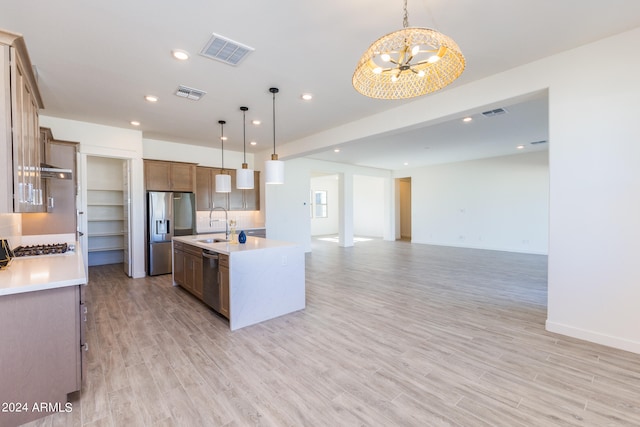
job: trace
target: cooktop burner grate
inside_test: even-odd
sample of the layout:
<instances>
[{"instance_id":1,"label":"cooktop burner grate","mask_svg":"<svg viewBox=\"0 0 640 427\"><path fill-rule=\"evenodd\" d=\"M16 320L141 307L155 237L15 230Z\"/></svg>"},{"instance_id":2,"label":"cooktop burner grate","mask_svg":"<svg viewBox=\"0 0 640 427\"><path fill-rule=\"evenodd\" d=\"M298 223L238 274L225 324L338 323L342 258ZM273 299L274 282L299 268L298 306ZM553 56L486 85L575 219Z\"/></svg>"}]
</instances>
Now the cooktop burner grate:
<instances>
[{"instance_id":1,"label":"cooktop burner grate","mask_svg":"<svg viewBox=\"0 0 640 427\"><path fill-rule=\"evenodd\" d=\"M19 246L13 250L16 257L27 256L49 255L52 254L61 254L67 252L68 248L67 243L61 243L57 244L39 245L23 246Z\"/></svg>"}]
</instances>

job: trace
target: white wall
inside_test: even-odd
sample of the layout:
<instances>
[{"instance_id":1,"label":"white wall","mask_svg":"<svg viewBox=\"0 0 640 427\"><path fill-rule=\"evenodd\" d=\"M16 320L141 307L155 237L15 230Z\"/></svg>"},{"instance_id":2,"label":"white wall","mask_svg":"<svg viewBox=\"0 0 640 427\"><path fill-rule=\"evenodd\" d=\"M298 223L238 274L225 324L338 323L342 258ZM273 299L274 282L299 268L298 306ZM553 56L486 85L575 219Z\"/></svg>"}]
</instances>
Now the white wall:
<instances>
[{"instance_id":1,"label":"white wall","mask_svg":"<svg viewBox=\"0 0 640 427\"><path fill-rule=\"evenodd\" d=\"M379 169L360 167L343 164L303 158L299 158L285 161L285 183L281 185L267 185L265 191L265 219L268 238L296 242L302 245L306 252L311 252L311 228L309 214L309 200L311 176L313 172L318 172L342 174L343 179L347 174L350 182L354 176L372 176L382 179L383 187L382 191L384 200L382 204L383 215L383 238L393 240L394 224L391 199L393 194L391 172Z\"/></svg>"},{"instance_id":2,"label":"white wall","mask_svg":"<svg viewBox=\"0 0 640 427\"><path fill-rule=\"evenodd\" d=\"M640 271L637 266L638 246L640 239L640 146L638 142L637 117L640 108L640 56L636 54L640 34L638 30L580 48L548 61L547 67L560 70L554 74L550 87L550 134L551 138L550 169L550 232L548 330L640 353ZM606 60L593 61L593 52L606 52Z\"/></svg>"},{"instance_id":3,"label":"white wall","mask_svg":"<svg viewBox=\"0 0 640 427\"><path fill-rule=\"evenodd\" d=\"M285 183L280 185L264 185L264 199L265 223L267 238L298 243L304 248L305 252L311 252L311 231L309 209L310 182L311 172L304 159L296 159L285 162ZM262 175L260 180L265 181Z\"/></svg>"},{"instance_id":4,"label":"white wall","mask_svg":"<svg viewBox=\"0 0 640 427\"><path fill-rule=\"evenodd\" d=\"M131 237L132 277L144 277L145 273L144 198L142 148L142 140L140 131L113 127L40 115L40 125L51 129L52 133L56 139L80 142L79 180L80 192L79 210L87 212L86 199L87 177L92 171L87 171L87 156L101 156L129 160L131 168ZM79 227L85 234L81 241L84 252L85 259L88 259L86 234L87 228L86 215L81 215L79 221Z\"/></svg>"},{"instance_id":5,"label":"white wall","mask_svg":"<svg viewBox=\"0 0 640 427\"><path fill-rule=\"evenodd\" d=\"M361 175L354 175L354 206L353 210L354 224L354 234L358 236L364 236L382 238L384 233L385 223L385 178Z\"/></svg>"},{"instance_id":6,"label":"white wall","mask_svg":"<svg viewBox=\"0 0 640 427\"><path fill-rule=\"evenodd\" d=\"M315 191L327 191L327 204L328 214L326 218L320 218L313 216L310 221L311 229L311 236L333 235L338 233L339 220L339 179L338 175L329 175L320 177L313 177L310 181L311 193L312 197Z\"/></svg>"},{"instance_id":7,"label":"white wall","mask_svg":"<svg viewBox=\"0 0 640 427\"><path fill-rule=\"evenodd\" d=\"M173 142L143 138L142 141L144 158L148 159L195 163L201 166L214 167L221 167L222 153L220 148L214 148L212 143L212 147L208 147L189 145ZM243 152L229 151L225 146L224 155L224 162L225 168L234 169L241 168L243 161ZM247 153L247 162L250 168L257 170L262 170L262 164L254 165L254 157L252 153Z\"/></svg>"},{"instance_id":8,"label":"white wall","mask_svg":"<svg viewBox=\"0 0 640 427\"><path fill-rule=\"evenodd\" d=\"M440 245L456 246L540 254L548 254L549 175L548 152L538 152L432 166L410 171L412 194L412 242Z\"/></svg>"},{"instance_id":9,"label":"white wall","mask_svg":"<svg viewBox=\"0 0 640 427\"><path fill-rule=\"evenodd\" d=\"M637 164L640 157L640 146L637 142L636 116L640 108L640 87L637 76L640 69L640 55L635 55L640 37L640 27L630 31L473 82L464 84L405 103L387 112L374 115L282 145L277 149L283 159L366 137L422 124L431 124L491 105L499 106L510 100L544 90L549 92L549 176L550 182L548 308L547 329L568 335L640 353L640 311L637 306L640 296L640 270L636 267L637 247L640 240L640 169ZM604 60L594 60L594 52L605 52Z\"/></svg>"}]
</instances>

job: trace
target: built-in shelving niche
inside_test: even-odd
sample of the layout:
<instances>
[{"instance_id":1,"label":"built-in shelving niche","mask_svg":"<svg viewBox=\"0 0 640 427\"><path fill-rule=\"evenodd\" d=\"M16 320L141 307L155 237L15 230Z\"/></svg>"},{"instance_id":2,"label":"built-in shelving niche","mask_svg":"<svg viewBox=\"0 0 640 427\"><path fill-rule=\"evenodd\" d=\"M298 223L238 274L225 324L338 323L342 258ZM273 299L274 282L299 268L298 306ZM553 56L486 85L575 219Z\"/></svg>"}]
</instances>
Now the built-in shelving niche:
<instances>
[{"instance_id":1,"label":"built-in shelving niche","mask_svg":"<svg viewBox=\"0 0 640 427\"><path fill-rule=\"evenodd\" d=\"M108 264L123 263L125 254L127 250L127 231L128 227L127 208L125 201L125 187L123 181L123 160L110 158L96 157L87 157L88 170L93 171L89 175L87 184L88 260L88 266Z\"/></svg>"}]
</instances>

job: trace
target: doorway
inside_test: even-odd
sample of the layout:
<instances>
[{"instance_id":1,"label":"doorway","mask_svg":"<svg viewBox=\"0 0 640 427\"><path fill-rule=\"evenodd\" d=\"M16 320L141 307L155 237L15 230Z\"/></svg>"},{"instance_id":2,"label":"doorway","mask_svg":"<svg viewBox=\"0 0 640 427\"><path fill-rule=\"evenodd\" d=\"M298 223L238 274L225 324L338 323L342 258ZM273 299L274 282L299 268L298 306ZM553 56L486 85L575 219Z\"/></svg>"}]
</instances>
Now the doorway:
<instances>
[{"instance_id":1,"label":"doorway","mask_svg":"<svg viewBox=\"0 0 640 427\"><path fill-rule=\"evenodd\" d=\"M86 160L87 170L92 172L87 174L86 188L86 242L88 266L123 263L126 275L131 276L129 218L130 220L130 177L128 161L124 159L95 156L87 156Z\"/></svg>"},{"instance_id":2,"label":"doorway","mask_svg":"<svg viewBox=\"0 0 640 427\"><path fill-rule=\"evenodd\" d=\"M398 179L399 195L399 205L400 239L401 240L411 241L412 231L411 199L411 178L409 177Z\"/></svg>"}]
</instances>

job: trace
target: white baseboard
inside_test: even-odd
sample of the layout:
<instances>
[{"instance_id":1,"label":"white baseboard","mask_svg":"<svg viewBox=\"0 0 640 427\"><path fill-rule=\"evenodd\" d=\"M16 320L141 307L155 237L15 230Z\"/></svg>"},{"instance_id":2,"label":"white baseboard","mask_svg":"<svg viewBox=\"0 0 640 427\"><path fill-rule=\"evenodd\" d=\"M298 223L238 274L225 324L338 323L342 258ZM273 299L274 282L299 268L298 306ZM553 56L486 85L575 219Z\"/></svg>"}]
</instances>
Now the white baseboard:
<instances>
[{"instance_id":1,"label":"white baseboard","mask_svg":"<svg viewBox=\"0 0 640 427\"><path fill-rule=\"evenodd\" d=\"M545 324L546 330L552 332L595 343L635 353L640 354L640 342L630 340L623 338L608 335L567 325L554 322L547 320Z\"/></svg>"}]
</instances>

